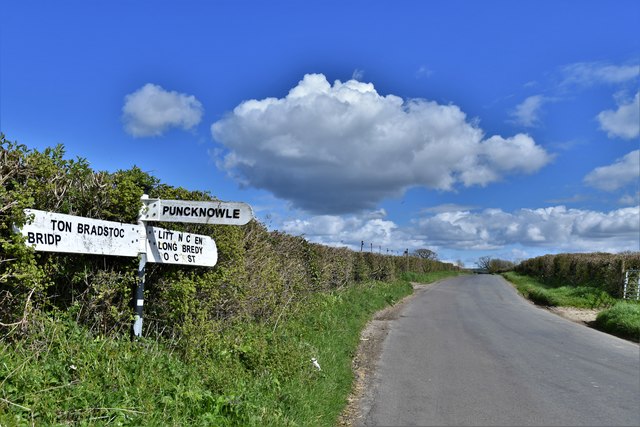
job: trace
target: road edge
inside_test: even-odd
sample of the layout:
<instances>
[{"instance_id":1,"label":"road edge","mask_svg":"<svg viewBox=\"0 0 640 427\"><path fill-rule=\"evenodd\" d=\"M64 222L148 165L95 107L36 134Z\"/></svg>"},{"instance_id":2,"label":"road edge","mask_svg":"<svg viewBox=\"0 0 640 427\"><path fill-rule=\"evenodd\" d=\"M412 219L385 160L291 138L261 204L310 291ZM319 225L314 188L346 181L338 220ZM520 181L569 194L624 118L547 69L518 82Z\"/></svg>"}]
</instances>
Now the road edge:
<instances>
[{"instance_id":1,"label":"road edge","mask_svg":"<svg viewBox=\"0 0 640 427\"><path fill-rule=\"evenodd\" d=\"M352 362L352 367L354 378L351 392L347 399L347 404L338 418L338 426L347 427L363 425L375 396L374 375L384 342L390 329L390 322L399 318L403 310L410 301L417 296L431 289L436 285L448 279L444 278L427 284L411 282L413 292L402 299L395 304L387 307L375 313L372 318L365 326L361 332L359 345Z\"/></svg>"},{"instance_id":2,"label":"road edge","mask_svg":"<svg viewBox=\"0 0 640 427\"><path fill-rule=\"evenodd\" d=\"M549 306L538 304L521 294L518 290L515 284L511 282L500 274L498 276L513 288L518 295L525 301L537 308L546 311L564 319L583 326L590 329L603 333L615 338L640 346L640 342L635 341L631 339L622 337L600 329L595 326L595 319L601 310L581 309L573 307L553 306ZM580 313L584 314L588 313L589 315L582 316Z\"/></svg>"}]
</instances>

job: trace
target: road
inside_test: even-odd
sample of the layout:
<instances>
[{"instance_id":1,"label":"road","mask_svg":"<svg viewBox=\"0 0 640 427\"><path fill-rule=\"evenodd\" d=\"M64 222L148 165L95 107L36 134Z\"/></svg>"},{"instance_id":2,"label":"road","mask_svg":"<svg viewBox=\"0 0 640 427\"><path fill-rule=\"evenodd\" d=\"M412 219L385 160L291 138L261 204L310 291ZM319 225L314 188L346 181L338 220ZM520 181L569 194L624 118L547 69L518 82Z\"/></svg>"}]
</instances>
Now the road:
<instances>
[{"instance_id":1,"label":"road","mask_svg":"<svg viewBox=\"0 0 640 427\"><path fill-rule=\"evenodd\" d=\"M462 425L542 425L546 426L565 425L640 425L640 349L638 345L572 322L531 304L518 295L512 286L499 276L485 275L469 275L446 280L433 285L415 296L406 306L397 320L391 322L374 375L372 388L362 407L362 420L365 426Z\"/></svg>"}]
</instances>

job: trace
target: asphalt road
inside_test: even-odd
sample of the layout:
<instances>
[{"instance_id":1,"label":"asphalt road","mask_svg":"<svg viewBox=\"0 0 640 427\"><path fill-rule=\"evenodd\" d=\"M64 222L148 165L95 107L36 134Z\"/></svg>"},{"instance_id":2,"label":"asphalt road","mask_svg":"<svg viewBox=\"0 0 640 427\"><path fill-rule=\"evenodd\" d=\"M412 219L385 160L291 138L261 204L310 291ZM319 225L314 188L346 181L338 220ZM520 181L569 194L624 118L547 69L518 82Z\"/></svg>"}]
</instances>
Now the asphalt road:
<instances>
[{"instance_id":1,"label":"asphalt road","mask_svg":"<svg viewBox=\"0 0 640 427\"><path fill-rule=\"evenodd\" d=\"M413 298L403 310L399 318L391 323L376 370L369 401L364 405L362 421L367 426L452 425L530 425L553 426L599 425L614 426L629 425L640 426L640 347L635 344L572 322L531 304L525 300L501 277L488 275L470 275L439 282Z\"/></svg>"}]
</instances>

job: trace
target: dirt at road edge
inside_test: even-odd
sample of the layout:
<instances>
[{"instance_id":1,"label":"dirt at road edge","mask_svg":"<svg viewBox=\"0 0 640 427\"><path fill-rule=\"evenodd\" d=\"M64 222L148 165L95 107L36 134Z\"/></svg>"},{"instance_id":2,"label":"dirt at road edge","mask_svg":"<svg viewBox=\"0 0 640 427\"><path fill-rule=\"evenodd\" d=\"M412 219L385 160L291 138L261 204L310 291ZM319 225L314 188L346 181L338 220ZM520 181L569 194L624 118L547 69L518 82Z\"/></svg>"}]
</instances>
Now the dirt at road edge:
<instances>
[{"instance_id":1,"label":"dirt at road edge","mask_svg":"<svg viewBox=\"0 0 640 427\"><path fill-rule=\"evenodd\" d=\"M587 325L589 325L596 320L596 318L600 310L594 309L584 309L569 307L547 307L547 311L548 310L569 320Z\"/></svg>"},{"instance_id":2,"label":"dirt at road edge","mask_svg":"<svg viewBox=\"0 0 640 427\"><path fill-rule=\"evenodd\" d=\"M389 322L398 318L402 310L408 301L423 291L435 285L436 282L429 284L412 283L414 292L394 305L377 312L372 320L368 322L361 334L359 347L353 361L354 383L351 394L348 398L348 403L338 420L338 426L358 426L363 424L363 416L368 410L373 399L373 381L375 368L382 349L383 342L387 335L390 327Z\"/></svg>"}]
</instances>

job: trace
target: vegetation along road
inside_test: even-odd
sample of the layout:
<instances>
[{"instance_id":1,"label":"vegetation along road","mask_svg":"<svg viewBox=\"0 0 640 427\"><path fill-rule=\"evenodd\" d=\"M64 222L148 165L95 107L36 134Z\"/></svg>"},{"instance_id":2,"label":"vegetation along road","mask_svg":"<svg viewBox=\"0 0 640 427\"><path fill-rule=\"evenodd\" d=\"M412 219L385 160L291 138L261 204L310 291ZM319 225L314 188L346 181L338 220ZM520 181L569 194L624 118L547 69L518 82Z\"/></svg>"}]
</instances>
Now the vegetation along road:
<instances>
[{"instance_id":1,"label":"vegetation along road","mask_svg":"<svg viewBox=\"0 0 640 427\"><path fill-rule=\"evenodd\" d=\"M417 294L403 309L398 319L391 323L370 389L361 401L360 425L635 425L640 425L640 351L638 345L567 320L533 305L524 299L501 276L485 275L470 275L447 279Z\"/></svg>"}]
</instances>

